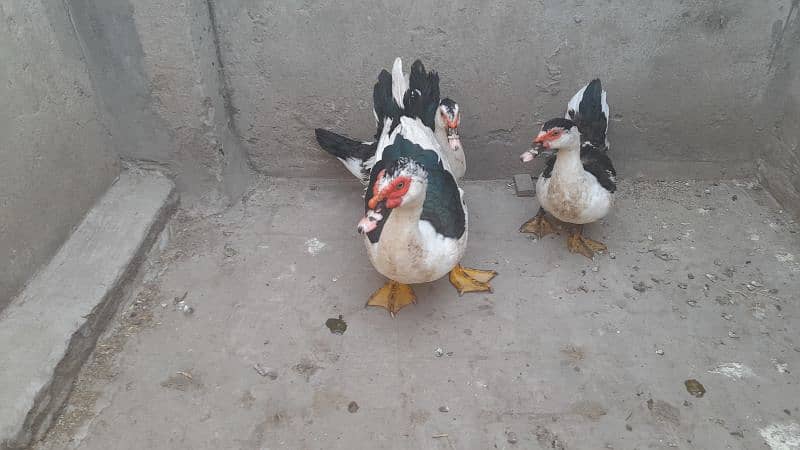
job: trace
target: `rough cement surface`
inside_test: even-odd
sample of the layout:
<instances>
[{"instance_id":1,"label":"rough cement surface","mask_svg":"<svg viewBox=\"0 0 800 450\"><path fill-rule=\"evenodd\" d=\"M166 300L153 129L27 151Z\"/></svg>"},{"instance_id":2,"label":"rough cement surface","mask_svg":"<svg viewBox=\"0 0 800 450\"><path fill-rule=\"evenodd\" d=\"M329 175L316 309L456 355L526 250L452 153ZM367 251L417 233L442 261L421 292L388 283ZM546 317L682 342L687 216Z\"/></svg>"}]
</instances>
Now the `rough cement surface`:
<instances>
[{"instance_id":1,"label":"rough cement surface","mask_svg":"<svg viewBox=\"0 0 800 450\"><path fill-rule=\"evenodd\" d=\"M15 301L0 314L0 441L1 449L23 447L32 439L41 438L65 400L83 363L89 355L108 321L113 315L148 248L153 244L177 203L172 182L159 174L125 172L93 208L51 261L30 282Z\"/></svg>"},{"instance_id":2,"label":"rough cement surface","mask_svg":"<svg viewBox=\"0 0 800 450\"><path fill-rule=\"evenodd\" d=\"M800 339L797 332L800 253L796 225L759 186L749 182L621 182L616 211L604 222L587 227L587 234L608 244L612 253L591 261L567 252L564 235L533 240L515 230L538 209L534 199L516 197L509 182L478 182L465 185L470 212L470 245L464 263L498 271L493 294L458 296L446 280L415 288L420 300L393 319L383 310L363 307L367 297L385 281L370 265L355 225L362 212L361 186L353 182L273 180L248 193L242 204L222 214L202 218L181 214L172 222L172 243L153 266L134 303L125 309L113 331L102 339L53 431L36 448L126 449L313 448L476 449L499 448L584 449L612 448L759 449L793 436L800 427ZM706 391L700 399L688 393L685 383L696 378ZM340 319L347 323L343 335L334 334L325 326Z\"/></svg>"},{"instance_id":3,"label":"rough cement surface","mask_svg":"<svg viewBox=\"0 0 800 450\"><path fill-rule=\"evenodd\" d=\"M8 0L0 5L0 95L2 102L0 109L0 311L4 308L40 266L48 261L89 209L115 179L119 170L118 160L110 145L108 133L99 120L95 103L96 97L85 66L79 44L60 0Z\"/></svg>"},{"instance_id":4,"label":"rough cement surface","mask_svg":"<svg viewBox=\"0 0 800 450\"><path fill-rule=\"evenodd\" d=\"M144 0L65 0L66 5L82 43L104 118L111 132L114 145L124 159L157 163L174 175L185 205L220 209L241 196L249 182L249 170L243 149L233 131L224 103L224 94L208 2L178 2L165 8L163 2Z\"/></svg>"},{"instance_id":5,"label":"rough cement surface","mask_svg":"<svg viewBox=\"0 0 800 450\"><path fill-rule=\"evenodd\" d=\"M460 132L470 161L468 179L499 179L514 173L517 155L527 147L542 121L563 114L568 99L593 76L602 77L612 107L611 141L623 172L659 176L734 176L753 173L753 152L763 147L763 130L753 131L775 118L775 109L760 101L772 74L768 67L771 47L778 36L773 31L775 22L785 19L791 0L769 2L753 0L670 2L556 0L487 2L482 0L379 3L363 0L342 3L323 0L291 2L231 0L215 2L221 53L232 89L237 125L255 168L276 176L317 176L345 178L349 175L334 164L315 145L312 128L325 127L365 139L374 134L371 94L379 69L389 67L395 56L403 56L409 65L417 56L442 74L442 92L458 101L464 114Z\"/></svg>"},{"instance_id":6,"label":"rough cement surface","mask_svg":"<svg viewBox=\"0 0 800 450\"><path fill-rule=\"evenodd\" d=\"M758 170L761 180L774 196L786 207L791 210L800 218L800 128L798 124L800 120L800 1L794 0L791 7L785 11L785 19L776 23L775 30L776 39L771 54L771 67L774 73L769 85L765 101L773 109L775 116L769 128L770 133L759 162Z\"/></svg>"}]
</instances>

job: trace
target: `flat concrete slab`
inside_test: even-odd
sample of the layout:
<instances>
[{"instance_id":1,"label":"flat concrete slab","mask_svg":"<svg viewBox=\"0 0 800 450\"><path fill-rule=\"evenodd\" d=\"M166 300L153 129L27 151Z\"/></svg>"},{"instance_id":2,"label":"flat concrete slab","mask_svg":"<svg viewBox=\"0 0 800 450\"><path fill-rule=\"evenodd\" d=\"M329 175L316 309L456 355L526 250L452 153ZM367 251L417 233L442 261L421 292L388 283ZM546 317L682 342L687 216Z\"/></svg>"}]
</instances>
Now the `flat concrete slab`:
<instances>
[{"instance_id":1,"label":"flat concrete slab","mask_svg":"<svg viewBox=\"0 0 800 450\"><path fill-rule=\"evenodd\" d=\"M163 176L148 172L140 173L125 172L89 213L48 265L40 270L24 290L0 316L0 448L24 447L32 438L40 437L50 424L53 416L62 405L83 363L122 299L126 283L133 279L136 269L177 204L172 182Z\"/></svg>"},{"instance_id":2,"label":"flat concrete slab","mask_svg":"<svg viewBox=\"0 0 800 450\"><path fill-rule=\"evenodd\" d=\"M531 197L535 196L535 185L532 178L530 174L516 174L513 178L517 197Z\"/></svg>"},{"instance_id":3,"label":"flat concrete slab","mask_svg":"<svg viewBox=\"0 0 800 450\"><path fill-rule=\"evenodd\" d=\"M274 180L257 187L242 204L220 215L203 218L176 215L174 238L131 305L119 316L116 328L100 341L55 429L38 448L125 449L486 449L497 448L588 449L611 448L760 449L800 434L800 338L798 334L800 257L797 227L756 184L744 182L621 182L616 211L604 222L587 227L587 235L607 243L612 253L591 260L567 252L564 234L536 240L515 230L538 210L534 199L516 197L508 182L466 183L471 225L466 265L497 270L493 294L458 296L446 279L415 289L420 301L392 318L384 310L364 307L367 297L385 281L371 266L355 227L362 213L361 187L355 183L306 180Z\"/></svg>"}]
</instances>

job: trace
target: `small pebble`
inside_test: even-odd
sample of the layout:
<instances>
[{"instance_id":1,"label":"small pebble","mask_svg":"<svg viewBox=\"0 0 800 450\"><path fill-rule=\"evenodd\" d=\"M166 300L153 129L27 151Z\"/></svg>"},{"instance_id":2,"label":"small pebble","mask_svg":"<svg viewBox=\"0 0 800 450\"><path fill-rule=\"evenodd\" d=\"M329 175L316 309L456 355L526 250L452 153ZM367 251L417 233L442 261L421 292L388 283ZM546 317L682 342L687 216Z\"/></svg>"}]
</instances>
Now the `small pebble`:
<instances>
[{"instance_id":1,"label":"small pebble","mask_svg":"<svg viewBox=\"0 0 800 450\"><path fill-rule=\"evenodd\" d=\"M689 306L696 307L698 302L697 301L696 299L689 299L686 301Z\"/></svg>"},{"instance_id":2,"label":"small pebble","mask_svg":"<svg viewBox=\"0 0 800 450\"><path fill-rule=\"evenodd\" d=\"M645 292L647 288L644 282L640 281L641 282L633 283L633 289L639 292Z\"/></svg>"},{"instance_id":3,"label":"small pebble","mask_svg":"<svg viewBox=\"0 0 800 450\"><path fill-rule=\"evenodd\" d=\"M733 195L731 198L732 201L736 201L738 200L738 196L737 195Z\"/></svg>"},{"instance_id":4,"label":"small pebble","mask_svg":"<svg viewBox=\"0 0 800 450\"><path fill-rule=\"evenodd\" d=\"M685 381L685 386L688 393L695 397L699 398L703 397L706 392L704 387L698 380L694 379L690 379Z\"/></svg>"},{"instance_id":5,"label":"small pebble","mask_svg":"<svg viewBox=\"0 0 800 450\"><path fill-rule=\"evenodd\" d=\"M193 314L194 310L193 307L189 305L182 301L178 303L177 308L180 311L184 313L184 315L189 315Z\"/></svg>"},{"instance_id":6,"label":"small pebble","mask_svg":"<svg viewBox=\"0 0 800 450\"><path fill-rule=\"evenodd\" d=\"M728 336L733 339L738 339L740 338L738 334L733 330L731 330L728 332Z\"/></svg>"},{"instance_id":7,"label":"small pebble","mask_svg":"<svg viewBox=\"0 0 800 450\"><path fill-rule=\"evenodd\" d=\"M348 406L348 412L352 413L356 413L359 409L359 405L354 401L351 401Z\"/></svg>"},{"instance_id":8,"label":"small pebble","mask_svg":"<svg viewBox=\"0 0 800 450\"><path fill-rule=\"evenodd\" d=\"M708 273L704 275L706 276L706 278L713 282L715 282L717 279L716 275Z\"/></svg>"},{"instance_id":9,"label":"small pebble","mask_svg":"<svg viewBox=\"0 0 800 450\"><path fill-rule=\"evenodd\" d=\"M689 284L683 283L678 283L677 286L681 289L687 289L688 285Z\"/></svg>"},{"instance_id":10,"label":"small pebble","mask_svg":"<svg viewBox=\"0 0 800 450\"><path fill-rule=\"evenodd\" d=\"M443 413L448 413L450 410L448 406L440 406L438 410Z\"/></svg>"},{"instance_id":11,"label":"small pebble","mask_svg":"<svg viewBox=\"0 0 800 450\"><path fill-rule=\"evenodd\" d=\"M443 349L441 348L436 348L434 352L434 355L437 357L442 357L445 353Z\"/></svg>"},{"instance_id":12,"label":"small pebble","mask_svg":"<svg viewBox=\"0 0 800 450\"><path fill-rule=\"evenodd\" d=\"M263 368L259 363L255 363L253 367L256 372L261 376L263 377L267 376L267 369Z\"/></svg>"},{"instance_id":13,"label":"small pebble","mask_svg":"<svg viewBox=\"0 0 800 450\"><path fill-rule=\"evenodd\" d=\"M689 278L687 279L694 279L695 277L692 273L688 273L687 277Z\"/></svg>"},{"instance_id":14,"label":"small pebble","mask_svg":"<svg viewBox=\"0 0 800 450\"><path fill-rule=\"evenodd\" d=\"M232 244L226 243L224 247L224 255L229 258L230 258L237 255L238 251L231 245Z\"/></svg>"},{"instance_id":15,"label":"small pebble","mask_svg":"<svg viewBox=\"0 0 800 450\"><path fill-rule=\"evenodd\" d=\"M657 349L655 353L660 356L663 356L665 353L663 349Z\"/></svg>"},{"instance_id":16,"label":"small pebble","mask_svg":"<svg viewBox=\"0 0 800 450\"><path fill-rule=\"evenodd\" d=\"M722 313L722 318L729 321L733 319L733 316L727 313Z\"/></svg>"},{"instance_id":17,"label":"small pebble","mask_svg":"<svg viewBox=\"0 0 800 450\"><path fill-rule=\"evenodd\" d=\"M609 254L609 258L612 259L616 259L616 253L614 252L610 252Z\"/></svg>"},{"instance_id":18,"label":"small pebble","mask_svg":"<svg viewBox=\"0 0 800 450\"><path fill-rule=\"evenodd\" d=\"M508 431L506 435L507 439L507 442L513 445L514 443L515 445L518 441L518 439L516 433L512 431Z\"/></svg>"},{"instance_id":19,"label":"small pebble","mask_svg":"<svg viewBox=\"0 0 800 450\"><path fill-rule=\"evenodd\" d=\"M591 268L592 272L597 272L599 271L599 267L595 266Z\"/></svg>"}]
</instances>

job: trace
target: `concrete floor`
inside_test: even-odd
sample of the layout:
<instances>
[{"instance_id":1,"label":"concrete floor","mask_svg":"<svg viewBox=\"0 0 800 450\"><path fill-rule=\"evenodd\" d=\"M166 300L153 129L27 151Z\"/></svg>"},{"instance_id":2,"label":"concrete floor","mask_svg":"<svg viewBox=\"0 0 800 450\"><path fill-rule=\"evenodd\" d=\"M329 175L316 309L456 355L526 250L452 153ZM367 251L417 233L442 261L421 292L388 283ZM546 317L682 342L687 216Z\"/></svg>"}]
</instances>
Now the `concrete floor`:
<instances>
[{"instance_id":1,"label":"concrete floor","mask_svg":"<svg viewBox=\"0 0 800 450\"><path fill-rule=\"evenodd\" d=\"M498 270L493 294L458 296L446 280L415 288L420 301L392 319L385 310L363 307L368 295L385 281L371 266L355 227L363 211L358 184L315 180L264 180L241 204L220 215L196 219L180 213L173 223L171 243L149 266L136 301L122 312L83 371L70 402L40 450L75 447L85 449L333 449L478 449L501 448L588 449L608 448L789 449L800 447L800 306L797 301L800 271L799 227L751 182L622 182L616 212L604 222L587 228L589 236L606 241L612 252L593 261L567 252L564 236L549 236L539 242L515 230L536 211L535 199L516 197L505 182L467 183L471 233L465 264ZM348 326L342 335L331 333L325 321L341 316ZM695 378L706 389L702 398L689 394L685 381Z\"/></svg>"}]
</instances>

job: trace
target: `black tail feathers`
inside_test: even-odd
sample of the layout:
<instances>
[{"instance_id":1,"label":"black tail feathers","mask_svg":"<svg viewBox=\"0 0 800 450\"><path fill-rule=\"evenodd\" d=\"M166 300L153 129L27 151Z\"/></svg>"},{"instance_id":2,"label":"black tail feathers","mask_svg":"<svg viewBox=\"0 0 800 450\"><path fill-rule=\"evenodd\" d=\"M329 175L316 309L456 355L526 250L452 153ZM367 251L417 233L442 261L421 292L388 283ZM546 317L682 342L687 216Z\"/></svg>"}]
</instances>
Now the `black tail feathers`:
<instances>
[{"instance_id":1,"label":"black tail feathers","mask_svg":"<svg viewBox=\"0 0 800 450\"><path fill-rule=\"evenodd\" d=\"M421 119L425 125L432 129L435 127L435 113L440 101L440 96L439 77L437 72L433 71L427 72L421 60L416 60L411 67L409 82L409 88L405 95L404 100L405 115L412 117L417 117Z\"/></svg>"},{"instance_id":2,"label":"black tail feathers","mask_svg":"<svg viewBox=\"0 0 800 450\"><path fill-rule=\"evenodd\" d=\"M593 79L587 86L584 91L575 119L581 133L585 139L599 146L604 146L606 137L607 123L607 118L603 110L602 87L600 79Z\"/></svg>"},{"instance_id":3,"label":"black tail feathers","mask_svg":"<svg viewBox=\"0 0 800 450\"><path fill-rule=\"evenodd\" d=\"M375 145L363 143L324 129L316 128L315 133L317 142L325 151L342 160L353 159L365 161L375 155Z\"/></svg>"}]
</instances>

